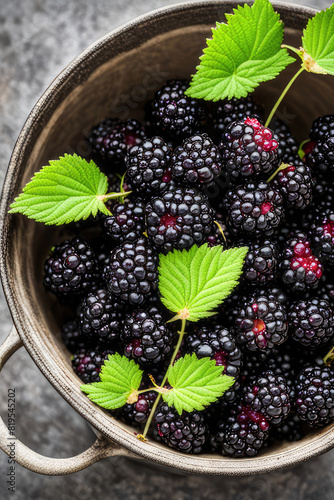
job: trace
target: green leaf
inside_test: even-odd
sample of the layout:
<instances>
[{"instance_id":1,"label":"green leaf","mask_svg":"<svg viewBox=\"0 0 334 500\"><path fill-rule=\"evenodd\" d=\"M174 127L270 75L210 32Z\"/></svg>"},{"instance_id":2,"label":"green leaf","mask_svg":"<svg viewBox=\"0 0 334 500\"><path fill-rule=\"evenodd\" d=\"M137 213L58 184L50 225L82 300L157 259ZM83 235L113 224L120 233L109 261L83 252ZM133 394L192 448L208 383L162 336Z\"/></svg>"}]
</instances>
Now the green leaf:
<instances>
[{"instance_id":1,"label":"green leaf","mask_svg":"<svg viewBox=\"0 0 334 500\"><path fill-rule=\"evenodd\" d=\"M207 243L199 247L195 245L188 251L175 250L164 255L160 255L159 270L159 287L163 304L171 311L177 313L176 319L186 319L190 321L196 321L214 314L213 310L229 295L237 284L241 274L244 261L248 248L244 247L225 250L220 246L209 248Z\"/></svg>"},{"instance_id":2,"label":"green leaf","mask_svg":"<svg viewBox=\"0 0 334 500\"><path fill-rule=\"evenodd\" d=\"M102 407L108 409L115 409L124 406L130 397L134 396L133 401L136 401L136 394L141 382L143 373L134 361L118 354L109 356L102 367L100 377L101 381L90 384L81 385L81 390L87 394L90 400Z\"/></svg>"},{"instance_id":3,"label":"green leaf","mask_svg":"<svg viewBox=\"0 0 334 500\"><path fill-rule=\"evenodd\" d=\"M302 38L303 50L301 54L304 68L311 72L334 75L334 3L331 7L324 11L318 13L308 21L307 27L304 29Z\"/></svg>"},{"instance_id":4,"label":"green leaf","mask_svg":"<svg viewBox=\"0 0 334 500\"><path fill-rule=\"evenodd\" d=\"M34 220L50 225L59 225L88 218L91 214L95 216L99 210L106 215L111 215L103 200L108 188L108 179L99 169L93 161L88 162L76 154L70 155L66 154L58 160L53 161L34 174L32 180L24 187L23 191L11 205L10 213L21 213ZM108 199L114 195L107 195Z\"/></svg>"},{"instance_id":5,"label":"green leaf","mask_svg":"<svg viewBox=\"0 0 334 500\"><path fill-rule=\"evenodd\" d=\"M227 24L219 23L212 29L213 37L207 40L207 46L204 50L196 73L193 77L186 95L196 98L215 101L226 98L230 99L244 97L251 92L261 83L275 78L286 66L295 61L281 45L283 39L284 25L268 0L256 0L252 6L245 5L234 10L234 14L226 14Z\"/></svg>"},{"instance_id":6,"label":"green leaf","mask_svg":"<svg viewBox=\"0 0 334 500\"><path fill-rule=\"evenodd\" d=\"M174 365L169 367L168 372L168 382L172 389L168 392L162 395L165 402L174 406L180 415L185 411L190 412L195 410L200 411L218 399L229 388L234 384L234 378L222 374L224 366L216 366L215 360L205 357L199 360L195 354L191 355L187 354L184 358L180 358Z\"/></svg>"}]
</instances>

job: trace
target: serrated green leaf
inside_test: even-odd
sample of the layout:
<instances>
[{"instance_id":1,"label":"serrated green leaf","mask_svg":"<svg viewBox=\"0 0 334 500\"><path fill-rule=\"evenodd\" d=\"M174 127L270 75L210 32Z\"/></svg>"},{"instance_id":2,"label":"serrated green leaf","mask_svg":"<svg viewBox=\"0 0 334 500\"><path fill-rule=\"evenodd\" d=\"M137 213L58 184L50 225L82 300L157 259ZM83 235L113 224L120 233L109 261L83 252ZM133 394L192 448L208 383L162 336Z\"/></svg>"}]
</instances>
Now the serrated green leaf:
<instances>
[{"instance_id":1,"label":"serrated green leaf","mask_svg":"<svg viewBox=\"0 0 334 500\"><path fill-rule=\"evenodd\" d=\"M168 372L168 383L172 388L169 392L162 395L165 402L174 406L180 415L185 411L190 412L195 410L199 411L203 410L206 406L217 400L226 390L232 386L234 382L234 378L222 374L225 367L217 366L215 361L207 357L200 359L199 360L195 354L191 355L187 354L184 358L180 358L174 365L169 367Z\"/></svg>"},{"instance_id":2,"label":"serrated green leaf","mask_svg":"<svg viewBox=\"0 0 334 500\"><path fill-rule=\"evenodd\" d=\"M218 23L212 31L212 39L208 39L196 73L193 77L186 95L196 98L215 101L226 98L231 99L245 97L261 83L275 78L286 66L295 61L281 45L283 39L284 25L268 0L256 0L252 6L246 5L234 9L234 15L226 14L227 24Z\"/></svg>"},{"instance_id":3,"label":"serrated green leaf","mask_svg":"<svg viewBox=\"0 0 334 500\"><path fill-rule=\"evenodd\" d=\"M199 247L195 245L188 251L173 251L164 256L160 256L159 271L159 287L162 302L171 311L181 315L183 311L188 310L188 316L183 318L193 322L213 314L212 312L231 292L237 284L241 274L244 261L248 248L244 247L231 249L224 251L221 246L210 248L205 244Z\"/></svg>"},{"instance_id":4,"label":"serrated green leaf","mask_svg":"<svg viewBox=\"0 0 334 500\"><path fill-rule=\"evenodd\" d=\"M58 160L53 161L34 174L32 179L24 188L22 192L11 205L10 213L21 213L34 220L50 225L59 225L86 219L91 215L95 216L99 210L106 215L111 215L101 198L106 194L108 187L108 179L99 169L93 161L88 162L76 154L70 155L66 154Z\"/></svg>"},{"instance_id":5,"label":"serrated green leaf","mask_svg":"<svg viewBox=\"0 0 334 500\"><path fill-rule=\"evenodd\" d=\"M108 357L101 369L100 382L96 382L91 384L82 385L81 390L87 394L90 400L102 407L108 409L115 409L121 407L125 404L132 393L138 390L141 382L143 373L135 362L117 353Z\"/></svg>"},{"instance_id":6,"label":"serrated green leaf","mask_svg":"<svg viewBox=\"0 0 334 500\"><path fill-rule=\"evenodd\" d=\"M304 62L304 67L309 71L317 73L328 73L334 75L334 3L331 7L324 11L319 12L312 18L308 22L307 26L304 30L302 40L303 48L307 55L310 56L311 60L306 57L304 52L301 56Z\"/></svg>"}]
</instances>

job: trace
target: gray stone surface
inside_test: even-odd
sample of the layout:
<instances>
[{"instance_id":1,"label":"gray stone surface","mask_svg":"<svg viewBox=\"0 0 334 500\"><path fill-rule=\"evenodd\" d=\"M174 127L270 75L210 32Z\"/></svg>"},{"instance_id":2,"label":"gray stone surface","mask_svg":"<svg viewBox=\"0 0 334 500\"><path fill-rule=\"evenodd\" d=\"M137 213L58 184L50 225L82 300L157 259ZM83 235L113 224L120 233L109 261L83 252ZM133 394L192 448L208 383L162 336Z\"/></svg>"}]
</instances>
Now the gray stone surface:
<instances>
[{"instance_id":1,"label":"gray stone surface","mask_svg":"<svg viewBox=\"0 0 334 500\"><path fill-rule=\"evenodd\" d=\"M0 0L0 185L3 180L6 168L17 136L31 108L49 83L79 52L107 32L143 13L159 7L176 3L168 0L101 0L94 2L90 0ZM9 468L6 455L0 452L0 499L34 500L117 499L137 500L144 499L158 500L171 497L177 500L186 500L196 498L232 498L236 500L266 500L270 498L297 500L332 499L334 486L334 451L295 468L255 477L235 478L210 478L172 474L126 460L118 458L103 461L82 472L66 477L46 477L37 475L16 465L16 493L7 492L6 478ZM0 415L6 419L7 389L15 386L17 407L17 437L34 450L51 457L69 457L82 451L94 441L94 435L86 423L58 394L41 374L25 351L21 349L1 373L0 397ZM0 299L0 342L4 340L11 327L11 319L2 293ZM307 3L311 6L322 7L330 5L328 0L314 0Z\"/></svg>"}]
</instances>

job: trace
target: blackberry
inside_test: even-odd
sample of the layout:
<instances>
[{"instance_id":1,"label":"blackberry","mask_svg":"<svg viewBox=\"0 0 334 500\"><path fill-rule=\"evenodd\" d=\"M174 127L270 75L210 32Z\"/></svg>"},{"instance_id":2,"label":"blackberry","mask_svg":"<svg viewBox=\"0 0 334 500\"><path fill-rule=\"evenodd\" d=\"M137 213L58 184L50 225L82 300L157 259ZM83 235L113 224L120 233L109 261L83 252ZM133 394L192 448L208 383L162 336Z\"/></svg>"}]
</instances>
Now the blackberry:
<instances>
[{"instance_id":1,"label":"blackberry","mask_svg":"<svg viewBox=\"0 0 334 500\"><path fill-rule=\"evenodd\" d=\"M243 277L247 283L254 285L264 285L273 281L276 279L278 272L278 246L272 241L267 239L262 242L257 241L248 243L241 241L238 242L238 246L248 246L249 249L245 259Z\"/></svg>"},{"instance_id":2,"label":"blackberry","mask_svg":"<svg viewBox=\"0 0 334 500\"><path fill-rule=\"evenodd\" d=\"M227 328L218 326L213 329L211 329L204 327L192 334L188 334L185 339L185 351L188 353L195 353L198 358L209 357L215 360L217 365L224 366L224 374L236 378L239 376L242 362L242 356L240 350L237 346L233 337Z\"/></svg>"},{"instance_id":3,"label":"blackberry","mask_svg":"<svg viewBox=\"0 0 334 500\"><path fill-rule=\"evenodd\" d=\"M327 115L316 118L313 122L310 133L310 139L314 141L321 141L330 134L333 135L334 129L334 115Z\"/></svg>"},{"instance_id":4,"label":"blackberry","mask_svg":"<svg viewBox=\"0 0 334 500\"><path fill-rule=\"evenodd\" d=\"M334 421L334 373L332 369L328 367L309 366L302 370L296 381L296 396L295 409L301 420L305 422L311 427L322 427Z\"/></svg>"},{"instance_id":5,"label":"blackberry","mask_svg":"<svg viewBox=\"0 0 334 500\"><path fill-rule=\"evenodd\" d=\"M272 427L271 432L272 437L281 441L295 442L301 440L304 435L303 426L302 422L297 414L290 413L284 421L278 426Z\"/></svg>"},{"instance_id":6,"label":"blackberry","mask_svg":"<svg viewBox=\"0 0 334 500\"><path fill-rule=\"evenodd\" d=\"M285 202L287 207L293 209L298 209L303 210L312 203L312 191L313 183L310 168L297 160L286 168L278 173L274 179L273 184L281 193Z\"/></svg>"},{"instance_id":7,"label":"blackberry","mask_svg":"<svg viewBox=\"0 0 334 500\"><path fill-rule=\"evenodd\" d=\"M146 215L147 233L150 241L157 247L158 251L170 252L173 248L182 249L188 249L195 244L200 244L204 242L206 236L211 235L213 228L213 211L209 204L204 196L192 188L175 188L165 193L160 197L153 198L146 206Z\"/></svg>"},{"instance_id":8,"label":"blackberry","mask_svg":"<svg viewBox=\"0 0 334 500\"><path fill-rule=\"evenodd\" d=\"M284 216L283 199L278 190L272 187L266 182L262 182L256 183L250 182L243 186L238 186L227 193L225 202L228 209L228 224L232 232L236 234L240 233L244 236L265 236L269 237L273 235L274 231L280 224Z\"/></svg>"},{"instance_id":9,"label":"blackberry","mask_svg":"<svg viewBox=\"0 0 334 500\"><path fill-rule=\"evenodd\" d=\"M123 122L118 119L107 119L93 127L90 133L89 139L93 152L103 159L112 161L115 163L122 163L129 148L142 142L146 137L145 127L136 120L132 119Z\"/></svg>"},{"instance_id":10,"label":"blackberry","mask_svg":"<svg viewBox=\"0 0 334 500\"><path fill-rule=\"evenodd\" d=\"M61 330L61 335L64 342L69 351L73 354L79 350L89 346L89 343L83 334L81 330L79 322L75 319L64 323Z\"/></svg>"},{"instance_id":11,"label":"blackberry","mask_svg":"<svg viewBox=\"0 0 334 500\"><path fill-rule=\"evenodd\" d=\"M268 423L269 422L273 425L280 425L290 412L290 400L289 395L290 391L288 386L284 377L280 375L275 375L272 371L268 370L261 374L259 378L255 380L253 384L247 388L244 398L244 403L254 411L263 415Z\"/></svg>"},{"instance_id":12,"label":"blackberry","mask_svg":"<svg viewBox=\"0 0 334 500\"><path fill-rule=\"evenodd\" d=\"M96 382L100 382L100 376L101 368L108 356L116 353L112 350L106 350L102 351L96 350L87 350L83 349L73 355L72 360L72 366L74 371L80 378L85 384Z\"/></svg>"},{"instance_id":13,"label":"blackberry","mask_svg":"<svg viewBox=\"0 0 334 500\"><path fill-rule=\"evenodd\" d=\"M232 123L227 127L225 132L219 145L219 149L226 169L233 181L238 181L242 178L263 174L267 174L278 167L279 162L278 147L278 142L274 138L271 130L262 126L260 122L255 118L248 118Z\"/></svg>"},{"instance_id":14,"label":"blackberry","mask_svg":"<svg viewBox=\"0 0 334 500\"><path fill-rule=\"evenodd\" d=\"M140 366L144 366L160 364L172 354L174 336L167 327L161 314L156 307L152 306L146 310L139 309L127 315L124 324L124 328L121 334L121 340L124 346L124 353L126 357L135 359Z\"/></svg>"},{"instance_id":15,"label":"blackberry","mask_svg":"<svg viewBox=\"0 0 334 500\"><path fill-rule=\"evenodd\" d=\"M217 147L212 141L207 134L198 134L186 139L185 139L181 146L177 147L174 151L172 158L172 169L171 167L172 178L187 185L192 185L198 188L211 183L220 176L222 165L222 161Z\"/></svg>"},{"instance_id":16,"label":"blackberry","mask_svg":"<svg viewBox=\"0 0 334 500\"><path fill-rule=\"evenodd\" d=\"M297 141L292 135L288 126L284 122L280 120L275 120L273 127L274 133L274 137L278 143L278 153L280 158L282 162L289 164L293 164L299 160L298 151L299 146Z\"/></svg>"},{"instance_id":17,"label":"blackberry","mask_svg":"<svg viewBox=\"0 0 334 500\"><path fill-rule=\"evenodd\" d=\"M232 123L247 117L255 116L259 117L262 116L263 110L261 106L254 102L254 101L250 95L245 98L233 98L230 100L225 99L225 100L212 103L212 110L210 120L210 122L217 133L219 138L221 138L227 127Z\"/></svg>"},{"instance_id":18,"label":"blackberry","mask_svg":"<svg viewBox=\"0 0 334 500\"><path fill-rule=\"evenodd\" d=\"M274 375L284 377L286 383L289 389L290 393L290 401L293 401L295 396L295 385L296 371L297 367L296 362L288 348L286 348L287 344L284 344L283 348L276 348L272 350L267 358L262 365L262 369L268 370L274 373Z\"/></svg>"},{"instance_id":19,"label":"blackberry","mask_svg":"<svg viewBox=\"0 0 334 500\"><path fill-rule=\"evenodd\" d=\"M81 295L98 282L100 274L96 258L90 246L81 237L77 237L71 240L67 240L59 244L52 248L50 257L45 261L44 268L44 284L47 290L51 291L59 297L67 297L75 295Z\"/></svg>"},{"instance_id":20,"label":"blackberry","mask_svg":"<svg viewBox=\"0 0 334 500\"><path fill-rule=\"evenodd\" d=\"M301 232L296 232L295 236L288 240L282 254L282 259L280 263L280 270L283 282L291 291L298 292L303 292L309 289L317 288L320 279L323 273L323 267L317 258L313 255L309 239L305 233Z\"/></svg>"},{"instance_id":21,"label":"blackberry","mask_svg":"<svg viewBox=\"0 0 334 500\"><path fill-rule=\"evenodd\" d=\"M157 269L158 263L158 256L152 249L145 238L140 238L132 242L125 242L114 250L110 255L109 264L105 266L103 273L103 278L110 293L114 296L118 298L123 302L138 306L144 303L151 294L157 290L158 282L158 273Z\"/></svg>"},{"instance_id":22,"label":"blackberry","mask_svg":"<svg viewBox=\"0 0 334 500\"><path fill-rule=\"evenodd\" d=\"M114 342L118 341L123 324L123 316L124 304L118 303L111 297L106 289L102 288L90 293L83 300L78 309L78 314L80 321L81 329L83 334L98 341L106 343Z\"/></svg>"},{"instance_id":23,"label":"blackberry","mask_svg":"<svg viewBox=\"0 0 334 500\"><path fill-rule=\"evenodd\" d=\"M331 135L325 136L323 140L315 143L311 142L309 146L309 152L305 156L305 161L309 166L317 171L321 172L330 173L334 173L334 129L332 129Z\"/></svg>"},{"instance_id":24,"label":"blackberry","mask_svg":"<svg viewBox=\"0 0 334 500\"><path fill-rule=\"evenodd\" d=\"M127 176L131 186L134 191L139 194L148 197L153 194L162 193L170 187L171 179L171 171L170 169L172 152L170 148L161 137L154 137L144 141L139 145L132 147L129 151L125 159L127 171Z\"/></svg>"},{"instance_id":25,"label":"blackberry","mask_svg":"<svg viewBox=\"0 0 334 500\"><path fill-rule=\"evenodd\" d=\"M314 298L309 300L302 300L294 303L290 310L289 319L289 324L293 339L306 346L313 348L324 344L328 342L333 338L334 332L334 320L333 311L328 301L320 298Z\"/></svg>"},{"instance_id":26,"label":"blackberry","mask_svg":"<svg viewBox=\"0 0 334 500\"><path fill-rule=\"evenodd\" d=\"M321 262L325 262L334 267L334 211L333 206L324 210L319 210L315 213L310 229L310 235L315 254Z\"/></svg>"},{"instance_id":27,"label":"blackberry","mask_svg":"<svg viewBox=\"0 0 334 500\"><path fill-rule=\"evenodd\" d=\"M122 203L117 203L113 208L111 216L104 217L103 224L103 233L106 238L109 238L120 244L124 243L126 240L132 242L142 236L142 235L145 230L145 203L139 199L136 200Z\"/></svg>"},{"instance_id":28,"label":"blackberry","mask_svg":"<svg viewBox=\"0 0 334 500\"><path fill-rule=\"evenodd\" d=\"M135 426L140 426L146 422L151 412L154 403L157 397L157 393L154 391L150 391L139 395L137 403L130 404L128 403L123 406L121 412L121 417L124 422L130 425Z\"/></svg>"},{"instance_id":29,"label":"blackberry","mask_svg":"<svg viewBox=\"0 0 334 500\"><path fill-rule=\"evenodd\" d=\"M267 351L282 343L287 339L288 331L287 313L285 308L278 300L272 292L268 291L263 295L256 293L245 299L240 300L244 305L240 308L235 321L235 334L238 343L250 351Z\"/></svg>"},{"instance_id":30,"label":"blackberry","mask_svg":"<svg viewBox=\"0 0 334 500\"><path fill-rule=\"evenodd\" d=\"M173 138L183 138L188 137L194 134L200 126L200 123L204 117L204 108L199 100L185 96L185 92L189 86L189 82L185 80L169 80L164 87L157 92L151 104L151 111L152 125L160 131L163 136Z\"/></svg>"},{"instance_id":31,"label":"blackberry","mask_svg":"<svg viewBox=\"0 0 334 500\"><path fill-rule=\"evenodd\" d=\"M114 241L105 239L102 234L90 241L90 245L94 252L102 275L104 267L109 263L109 259L111 251L115 248L116 244Z\"/></svg>"},{"instance_id":32,"label":"blackberry","mask_svg":"<svg viewBox=\"0 0 334 500\"><path fill-rule=\"evenodd\" d=\"M184 453L197 454L202 452L208 437L208 427L201 412L183 412L181 417L173 407L169 407L166 403L162 403L159 407L155 415L155 421L159 436L169 446Z\"/></svg>"}]
</instances>

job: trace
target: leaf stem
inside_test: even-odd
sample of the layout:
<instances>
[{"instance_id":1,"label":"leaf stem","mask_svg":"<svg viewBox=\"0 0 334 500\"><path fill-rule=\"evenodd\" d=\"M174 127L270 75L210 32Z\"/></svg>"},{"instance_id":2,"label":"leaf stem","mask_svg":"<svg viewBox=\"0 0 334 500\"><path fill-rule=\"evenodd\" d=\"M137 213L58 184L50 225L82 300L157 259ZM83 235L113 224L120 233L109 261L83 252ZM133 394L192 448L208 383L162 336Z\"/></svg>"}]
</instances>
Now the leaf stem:
<instances>
[{"instance_id":1,"label":"leaf stem","mask_svg":"<svg viewBox=\"0 0 334 500\"><path fill-rule=\"evenodd\" d=\"M279 167L277 169L270 177L267 181L267 183L270 183L280 171L284 170L290 166L290 165L285 163L281 163Z\"/></svg>"},{"instance_id":2,"label":"leaf stem","mask_svg":"<svg viewBox=\"0 0 334 500\"><path fill-rule=\"evenodd\" d=\"M326 365L331 365L331 364L334 360L334 347L331 348L331 349L326 355L323 359L323 360Z\"/></svg>"},{"instance_id":3,"label":"leaf stem","mask_svg":"<svg viewBox=\"0 0 334 500\"><path fill-rule=\"evenodd\" d=\"M127 191L118 193L114 192L108 193L104 195L97 196L98 199L104 202L109 199L118 198L123 198L131 194L133 192L131 191Z\"/></svg>"},{"instance_id":4,"label":"leaf stem","mask_svg":"<svg viewBox=\"0 0 334 500\"><path fill-rule=\"evenodd\" d=\"M185 319L182 319L182 323L181 330L179 333L179 338L175 348L168 368L172 366L174 362L182 342L185 333L186 321ZM141 436L145 439L149 429L151 423L155 412L161 398L161 393L158 393L158 395L154 403L147 421L142 435L139 436ZM162 388L166 382L168 374L168 369L167 370L161 385Z\"/></svg>"},{"instance_id":5,"label":"leaf stem","mask_svg":"<svg viewBox=\"0 0 334 500\"><path fill-rule=\"evenodd\" d=\"M268 127L280 104L290 88L299 75L305 70L302 66L289 82L283 91L273 108L266 121L264 127Z\"/></svg>"}]
</instances>

